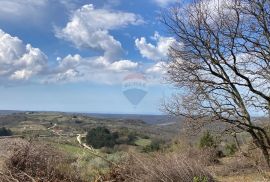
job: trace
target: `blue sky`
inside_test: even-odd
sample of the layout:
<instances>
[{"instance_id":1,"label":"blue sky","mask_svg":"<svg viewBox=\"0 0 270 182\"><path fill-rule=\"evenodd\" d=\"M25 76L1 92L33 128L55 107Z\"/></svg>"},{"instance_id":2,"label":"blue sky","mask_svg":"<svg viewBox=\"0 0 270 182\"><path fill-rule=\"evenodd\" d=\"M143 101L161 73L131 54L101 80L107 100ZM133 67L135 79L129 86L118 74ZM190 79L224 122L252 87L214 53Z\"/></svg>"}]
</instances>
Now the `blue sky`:
<instances>
[{"instance_id":1,"label":"blue sky","mask_svg":"<svg viewBox=\"0 0 270 182\"><path fill-rule=\"evenodd\" d=\"M108 113L160 114L159 110L162 99L169 96L173 91L171 86L164 84L163 78L165 71L168 47L175 41L167 32L164 26L159 21L159 13L174 4L178 0L139 0L133 1L119 0L0 0L0 7L0 109L7 110L35 110L81 112ZM123 85L127 82L134 85L126 89L144 89L147 93L138 105L134 106L123 94ZM143 88L135 86L139 83L143 83Z\"/></svg>"}]
</instances>

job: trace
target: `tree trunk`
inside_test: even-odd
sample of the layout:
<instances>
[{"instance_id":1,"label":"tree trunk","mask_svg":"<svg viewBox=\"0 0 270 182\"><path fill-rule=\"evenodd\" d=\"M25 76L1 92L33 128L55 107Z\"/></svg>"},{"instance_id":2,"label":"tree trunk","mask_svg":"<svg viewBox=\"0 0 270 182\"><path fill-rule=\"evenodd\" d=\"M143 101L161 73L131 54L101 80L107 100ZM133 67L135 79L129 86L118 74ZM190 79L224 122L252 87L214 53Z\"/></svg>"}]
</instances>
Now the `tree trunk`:
<instances>
[{"instance_id":1,"label":"tree trunk","mask_svg":"<svg viewBox=\"0 0 270 182\"><path fill-rule=\"evenodd\" d=\"M263 155L265 159L266 163L268 167L269 168L270 168L270 164L269 153L266 147L263 145L261 148Z\"/></svg>"},{"instance_id":2,"label":"tree trunk","mask_svg":"<svg viewBox=\"0 0 270 182\"><path fill-rule=\"evenodd\" d=\"M250 129L248 132L250 133L253 139L254 143L261 151L264 157L266 164L268 167L269 169L270 167L270 165L269 152L267 148L268 144L262 136L262 135L259 130L257 134L253 129Z\"/></svg>"},{"instance_id":3,"label":"tree trunk","mask_svg":"<svg viewBox=\"0 0 270 182\"><path fill-rule=\"evenodd\" d=\"M236 145L239 151L242 152L240 146L240 144L237 137L237 135L234 131L233 135Z\"/></svg>"}]
</instances>

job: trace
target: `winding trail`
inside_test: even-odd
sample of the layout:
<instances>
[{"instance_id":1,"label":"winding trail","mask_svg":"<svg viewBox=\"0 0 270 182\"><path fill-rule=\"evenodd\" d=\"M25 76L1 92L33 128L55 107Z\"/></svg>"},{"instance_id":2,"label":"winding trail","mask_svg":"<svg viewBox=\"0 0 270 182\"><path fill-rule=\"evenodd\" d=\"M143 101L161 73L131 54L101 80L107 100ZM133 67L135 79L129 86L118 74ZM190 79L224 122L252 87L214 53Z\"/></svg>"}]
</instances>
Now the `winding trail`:
<instances>
[{"instance_id":1,"label":"winding trail","mask_svg":"<svg viewBox=\"0 0 270 182\"><path fill-rule=\"evenodd\" d=\"M88 146L87 144L82 142L82 138L86 136L87 135L78 134L77 136L77 140L80 145L81 146L88 150L91 154L102 159L108 163L115 166L119 166L117 164L100 155L98 153L92 146Z\"/></svg>"},{"instance_id":2,"label":"winding trail","mask_svg":"<svg viewBox=\"0 0 270 182\"><path fill-rule=\"evenodd\" d=\"M57 125L58 124L54 124L53 126L48 128L48 130L50 130L54 129Z\"/></svg>"},{"instance_id":3,"label":"winding trail","mask_svg":"<svg viewBox=\"0 0 270 182\"><path fill-rule=\"evenodd\" d=\"M85 148L94 151L92 152L96 152L94 148L92 146L88 146L87 144L82 142L82 138L86 137L86 134L82 135L83 134L78 134L77 136L77 140L79 144Z\"/></svg>"},{"instance_id":4,"label":"winding trail","mask_svg":"<svg viewBox=\"0 0 270 182\"><path fill-rule=\"evenodd\" d=\"M57 131L54 130L55 126L56 128L57 126L56 122L53 126L48 128L48 130L50 130L55 134L59 136L61 136L61 134Z\"/></svg>"},{"instance_id":5,"label":"winding trail","mask_svg":"<svg viewBox=\"0 0 270 182\"><path fill-rule=\"evenodd\" d=\"M96 150L91 146L87 145L87 144L82 142L82 138L86 137L86 134L77 134L77 137L76 138L80 146L86 149L87 149L88 152L97 157L100 158L110 164L114 166L118 166L117 164L100 155L101 154L98 154L97 150ZM54 126L48 128L48 130L50 130L55 134L59 136L61 136L61 134L53 129L58 125L56 124L52 125Z\"/></svg>"}]
</instances>

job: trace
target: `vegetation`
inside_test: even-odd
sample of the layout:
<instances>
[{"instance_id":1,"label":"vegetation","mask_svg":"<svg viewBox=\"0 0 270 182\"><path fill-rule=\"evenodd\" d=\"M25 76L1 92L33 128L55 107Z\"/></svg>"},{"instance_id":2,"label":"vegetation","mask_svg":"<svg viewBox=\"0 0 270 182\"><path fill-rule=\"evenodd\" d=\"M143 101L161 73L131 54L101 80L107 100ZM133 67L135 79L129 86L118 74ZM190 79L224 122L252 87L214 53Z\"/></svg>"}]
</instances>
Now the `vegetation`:
<instances>
[{"instance_id":1,"label":"vegetation","mask_svg":"<svg viewBox=\"0 0 270 182\"><path fill-rule=\"evenodd\" d=\"M208 130L207 133L206 131L202 137L201 136L200 142L199 144L200 148L207 148L207 147L211 148L215 148L216 146L216 144L214 138Z\"/></svg>"},{"instance_id":2,"label":"vegetation","mask_svg":"<svg viewBox=\"0 0 270 182\"><path fill-rule=\"evenodd\" d=\"M237 138L239 142L241 153L235 152L235 141L233 136L229 131L227 136L220 137L221 142L216 142L214 133L209 128L205 128L210 132L201 133L192 137L184 135L187 130L182 130L179 138L171 138L171 140L160 140L160 135L156 135L152 133L154 127L146 125L142 128L145 130L149 128L148 132L141 133L141 127L133 128L133 123L127 124L124 120L122 123L115 121L116 125L113 125L114 121L104 121L97 119L79 116L75 117L62 114L47 114L31 113L31 115L25 114L24 117L26 121L20 122L16 125L4 126L19 134L21 130L23 136L31 136L31 143L24 139L8 138L0 140L0 155L7 155L6 162L0 157L0 181L7 182L16 180L11 179L13 178L24 181L34 181L29 178L32 178L37 181L52 179L52 181L62 181L67 179L71 181L83 181L88 182L108 179L112 181L168 181L198 181L202 182L214 180L225 181L228 179L233 179L231 181L245 181L263 181L270 179L264 171L267 167L261 163L263 159L260 152L252 142L252 138L245 133L237 133ZM107 138L110 142L112 137L115 132L114 146L106 147L99 149L88 150L79 145L76 134L83 134L88 127L101 131L102 135L111 135ZM226 156L219 155L218 150L224 151ZM17 146L14 141L18 140L23 143ZM161 131L163 136L163 129L167 126L162 126L163 128L155 130ZM46 167L45 173L34 171L40 171ZM251 180L246 180L247 176Z\"/></svg>"},{"instance_id":3,"label":"vegetation","mask_svg":"<svg viewBox=\"0 0 270 182\"><path fill-rule=\"evenodd\" d=\"M114 132L115 133L111 133L110 130L104 127L96 127L98 128L94 128L89 131L88 132L86 138L86 143L98 149L104 147L113 147L116 143L117 145L117 140L119 137L118 133Z\"/></svg>"},{"instance_id":4,"label":"vegetation","mask_svg":"<svg viewBox=\"0 0 270 182\"><path fill-rule=\"evenodd\" d=\"M237 148L235 144L233 143L231 144L226 144L225 149L225 151L226 155L234 155L237 150Z\"/></svg>"},{"instance_id":5,"label":"vegetation","mask_svg":"<svg viewBox=\"0 0 270 182\"><path fill-rule=\"evenodd\" d=\"M0 136L11 136L12 135L12 131L11 130L4 127L0 128Z\"/></svg>"},{"instance_id":6,"label":"vegetation","mask_svg":"<svg viewBox=\"0 0 270 182\"><path fill-rule=\"evenodd\" d=\"M153 139L149 145L145 145L142 151L145 152L153 152L157 151L161 149L163 144L164 144L164 141L157 139L154 140Z\"/></svg>"},{"instance_id":7,"label":"vegetation","mask_svg":"<svg viewBox=\"0 0 270 182\"><path fill-rule=\"evenodd\" d=\"M5 180L16 181L24 181L28 182L33 181L50 181L67 182L74 181L79 182L83 182L77 172L72 167L71 163L73 162L71 158L68 158L62 153L57 152L54 148L48 145L44 145L29 143L20 147L6 162L5 176Z\"/></svg>"},{"instance_id":8,"label":"vegetation","mask_svg":"<svg viewBox=\"0 0 270 182\"><path fill-rule=\"evenodd\" d=\"M214 178L197 163L192 159L180 154L167 155L165 154L155 154L154 156L142 155L131 155L125 162L118 166L112 169L109 174L105 175L100 181L112 181L133 182L137 181L158 182L184 182L189 181L193 182L195 180L203 180L207 179L206 182L213 182Z\"/></svg>"},{"instance_id":9,"label":"vegetation","mask_svg":"<svg viewBox=\"0 0 270 182\"><path fill-rule=\"evenodd\" d=\"M269 153L270 143L270 137L267 133L264 127L257 125L252 116L252 112L257 112L264 113L265 116L269 115L270 105L270 96L269 91L270 85L269 68L270 60L270 29L269 22L270 2L263 0L238 0L234 1L194 1L187 6L184 2L181 7L174 8L162 17L164 23L177 41L171 48L169 52L168 81L180 89L181 94L175 94L169 102L163 108L170 114L178 116L183 116L190 122L189 126L193 128L193 133L208 124L214 124L224 127L223 131L231 130L235 130L248 133L252 138L254 143L262 152L266 163L270 168L270 157Z\"/></svg>"}]
</instances>

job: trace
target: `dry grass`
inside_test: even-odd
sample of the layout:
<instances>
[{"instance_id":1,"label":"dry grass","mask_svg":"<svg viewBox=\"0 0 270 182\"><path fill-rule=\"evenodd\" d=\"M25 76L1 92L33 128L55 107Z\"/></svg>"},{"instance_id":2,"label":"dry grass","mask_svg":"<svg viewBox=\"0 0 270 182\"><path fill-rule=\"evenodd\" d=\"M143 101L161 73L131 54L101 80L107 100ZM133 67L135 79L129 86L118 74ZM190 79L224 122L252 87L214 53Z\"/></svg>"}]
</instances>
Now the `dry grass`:
<instances>
[{"instance_id":1,"label":"dry grass","mask_svg":"<svg viewBox=\"0 0 270 182\"><path fill-rule=\"evenodd\" d=\"M251 174L237 175L224 177L220 177L219 176L218 181L223 182L269 182L270 180L257 173L249 173Z\"/></svg>"},{"instance_id":2,"label":"dry grass","mask_svg":"<svg viewBox=\"0 0 270 182\"><path fill-rule=\"evenodd\" d=\"M106 176L105 176L99 181L124 182L176 182L201 181L205 181L210 182L214 181L213 177L206 171L203 168L197 161L191 159L186 156L177 154L155 154L151 156L147 155L137 155L132 154L130 158L126 162L115 168Z\"/></svg>"},{"instance_id":3,"label":"dry grass","mask_svg":"<svg viewBox=\"0 0 270 182\"><path fill-rule=\"evenodd\" d=\"M220 158L218 154L219 154L217 149L209 147L210 148L201 148L201 149L195 146L193 145L195 144L190 144L186 138L184 137L180 138L176 138L171 144L170 148L167 149L166 152L178 153L183 155L187 156L187 157L197 161L203 166L207 166L214 165L218 164Z\"/></svg>"},{"instance_id":4,"label":"dry grass","mask_svg":"<svg viewBox=\"0 0 270 182\"><path fill-rule=\"evenodd\" d=\"M193 147L192 148L188 148L187 151L184 152L184 155L188 156L186 157L197 161L199 161L197 162L201 164L199 165L206 166L215 165L219 163L220 161L218 160L220 160L218 156L218 151L216 149L212 148L208 148L200 149Z\"/></svg>"},{"instance_id":5,"label":"dry grass","mask_svg":"<svg viewBox=\"0 0 270 182\"><path fill-rule=\"evenodd\" d=\"M213 165L208 168L217 176L227 177L228 176L241 175L251 173L255 171L256 173L256 170L252 163L248 159L243 156L236 156L232 157L227 157L222 159L219 165Z\"/></svg>"},{"instance_id":6,"label":"dry grass","mask_svg":"<svg viewBox=\"0 0 270 182\"><path fill-rule=\"evenodd\" d=\"M218 165L214 165L209 167L209 170L216 176L219 181L224 182L229 182L240 181L251 182L258 181L263 182L270 181L270 175L269 170L264 164L262 160L262 156L259 151L253 151L252 153L246 154L244 155L240 153L236 153L234 156L222 158L220 164Z\"/></svg>"}]
</instances>

